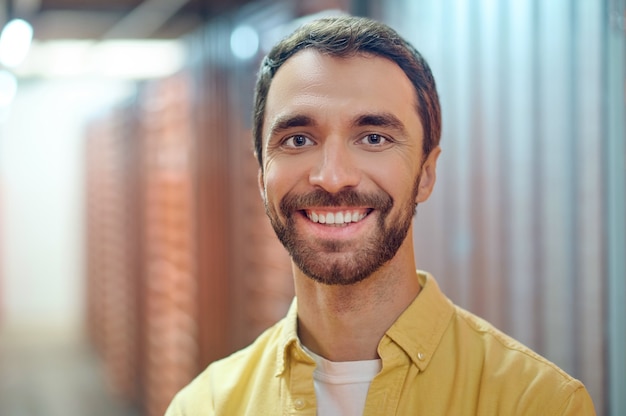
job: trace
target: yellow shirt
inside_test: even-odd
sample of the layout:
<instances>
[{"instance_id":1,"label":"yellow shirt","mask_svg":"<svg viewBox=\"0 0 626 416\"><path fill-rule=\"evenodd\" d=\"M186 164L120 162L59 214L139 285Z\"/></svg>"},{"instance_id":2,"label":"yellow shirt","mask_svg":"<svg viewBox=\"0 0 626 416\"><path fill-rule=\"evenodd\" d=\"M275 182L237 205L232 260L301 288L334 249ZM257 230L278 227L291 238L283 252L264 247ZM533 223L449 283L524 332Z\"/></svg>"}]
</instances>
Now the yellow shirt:
<instances>
[{"instance_id":1,"label":"yellow shirt","mask_svg":"<svg viewBox=\"0 0 626 416\"><path fill-rule=\"evenodd\" d=\"M443 295L434 279L427 273L417 272L423 290L386 333L379 343L378 352L382 360L382 369L372 382L367 396L364 416L396 415L460 416L467 415L596 415L591 398L582 383L481 319L454 305ZM316 401L313 383L314 360L302 349L297 334L297 311L295 301L286 317L265 332L250 346L226 358L213 363L175 397L165 416L247 415L316 415Z\"/></svg>"}]
</instances>

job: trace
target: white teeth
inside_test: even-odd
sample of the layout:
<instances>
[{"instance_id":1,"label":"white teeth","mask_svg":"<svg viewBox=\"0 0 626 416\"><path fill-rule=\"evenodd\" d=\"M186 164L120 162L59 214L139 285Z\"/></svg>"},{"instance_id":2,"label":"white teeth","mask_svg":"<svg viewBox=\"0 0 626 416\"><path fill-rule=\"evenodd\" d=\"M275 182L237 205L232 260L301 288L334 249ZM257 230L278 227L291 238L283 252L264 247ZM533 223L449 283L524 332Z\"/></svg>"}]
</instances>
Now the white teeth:
<instances>
[{"instance_id":1,"label":"white teeth","mask_svg":"<svg viewBox=\"0 0 626 416\"><path fill-rule=\"evenodd\" d=\"M319 213L311 211L308 211L307 215L310 220L316 223L325 224L331 224L340 225L347 224L353 222L358 222L363 219L367 215L364 213L360 213L356 211L337 212Z\"/></svg>"}]
</instances>

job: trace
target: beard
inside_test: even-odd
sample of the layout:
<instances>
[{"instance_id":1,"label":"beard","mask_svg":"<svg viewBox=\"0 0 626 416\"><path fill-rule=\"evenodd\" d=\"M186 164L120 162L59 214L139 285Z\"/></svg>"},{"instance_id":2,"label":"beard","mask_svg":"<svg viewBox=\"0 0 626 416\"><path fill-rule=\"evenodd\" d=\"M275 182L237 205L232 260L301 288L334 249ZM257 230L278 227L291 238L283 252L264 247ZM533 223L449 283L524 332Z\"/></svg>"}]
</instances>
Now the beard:
<instances>
[{"instance_id":1,"label":"beard","mask_svg":"<svg viewBox=\"0 0 626 416\"><path fill-rule=\"evenodd\" d=\"M317 282L328 285L353 285L367 278L394 257L407 235L417 208L415 201L417 195L420 176L419 174L413 186L411 197L398 213L399 218L394 219L388 218L394 203L392 196L381 190L375 193L363 194L349 188L334 194L318 189L310 193L298 195L291 193L286 194L280 202L279 209L286 222L282 222L274 207L270 207L266 199L265 208L276 235L287 250L296 266L305 274ZM305 215L300 211L304 208L323 207L340 207L348 208L353 207L369 207L378 215L375 232L366 238L351 242L326 240L311 242L309 236L300 234L296 227L296 216Z\"/></svg>"}]
</instances>

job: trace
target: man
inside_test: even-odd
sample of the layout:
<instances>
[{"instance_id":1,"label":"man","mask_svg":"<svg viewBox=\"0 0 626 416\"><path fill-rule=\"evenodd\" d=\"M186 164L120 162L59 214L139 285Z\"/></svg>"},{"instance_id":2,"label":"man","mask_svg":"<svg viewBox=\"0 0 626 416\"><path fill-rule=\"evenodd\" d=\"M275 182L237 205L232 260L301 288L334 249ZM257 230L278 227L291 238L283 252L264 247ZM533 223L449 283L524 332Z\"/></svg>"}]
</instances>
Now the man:
<instances>
[{"instance_id":1,"label":"man","mask_svg":"<svg viewBox=\"0 0 626 416\"><path fill-rule=\"evenodd\" d=\"M296 298L287 316L245 349L212 364L174 399L166 415L276 415L280 414L339 415L594 415L593 404L584 386L551 363L468 312L456 307L442 294L432 276L416 270L411 223L417 204L427 200L435 184L441 125L440 109L434 80L426 62L415 49L388 27L364 18L342 17L317 20L301 28L274 47L262 63L256 89L254 120L255 151L260 164L259 185L269 219L292 259Z\"/></svg>"}]
</instances>

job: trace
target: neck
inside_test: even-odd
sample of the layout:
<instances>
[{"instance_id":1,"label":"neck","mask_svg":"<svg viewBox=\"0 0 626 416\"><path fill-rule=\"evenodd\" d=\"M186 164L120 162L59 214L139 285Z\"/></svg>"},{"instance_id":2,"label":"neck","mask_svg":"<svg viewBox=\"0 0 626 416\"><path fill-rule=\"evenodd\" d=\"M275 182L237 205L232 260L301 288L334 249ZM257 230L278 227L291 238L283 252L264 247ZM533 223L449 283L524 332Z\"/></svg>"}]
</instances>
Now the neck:
<instances>
[{"instance_id":1,"label":"neck","mask_svg":"<svg viewBox=\"0 0 626 416\"><path fill-rule=\"evenodd\" d=\"M415 298L420 289L411 252L410 261L397 262L397 256L375 273L357 284L344 286L330 286L318 283L296 270L295 274L295 286L298 303L298 331L301 342L313 352L331 361L353 361L379 358L377 351L378 344L385 333L398 317Z\"/></svg>"}]
</instances>

